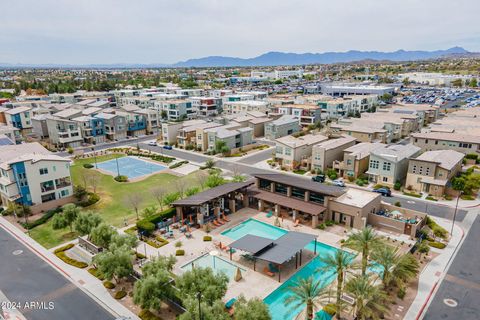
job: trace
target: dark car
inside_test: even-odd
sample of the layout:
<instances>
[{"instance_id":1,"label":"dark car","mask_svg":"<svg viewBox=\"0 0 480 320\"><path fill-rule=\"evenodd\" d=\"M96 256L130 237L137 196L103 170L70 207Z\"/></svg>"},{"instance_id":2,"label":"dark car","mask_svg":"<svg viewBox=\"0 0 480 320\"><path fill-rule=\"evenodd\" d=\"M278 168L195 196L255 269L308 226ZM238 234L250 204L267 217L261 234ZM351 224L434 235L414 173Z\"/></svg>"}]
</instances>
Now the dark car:
<instances>
[{"instance_id":1,"label":"dark car","mask_svg":"<svg viewBox=\"0 0 480 320\"><path fill-rule=\"evenodd\" d=\"M164 145L163 148L168 150L172 150L172 146L168 145Z\"/></svg>"},{"instance_id":2,"label":"dark car","mask_svg":"<svg viewBox=\"0 0 480 320\"><path fill-rule=\"evenodd\" d=\"M312 181L318 182L321 183L325 182L325 175L318 175L313 177L312 176Z\"/></svg>"},{"instance_id":3,"label":"dark car","mask_svg":"<svg viewBox=\"0 0 480 320\"><path fill-rule=\"evenodd\" d=\"M372 191L375 192L379 193L383 196L390 197L391 195L391 190L386 188L378 188L380 189L376 189Z\"/></svg>"}]
</instances>

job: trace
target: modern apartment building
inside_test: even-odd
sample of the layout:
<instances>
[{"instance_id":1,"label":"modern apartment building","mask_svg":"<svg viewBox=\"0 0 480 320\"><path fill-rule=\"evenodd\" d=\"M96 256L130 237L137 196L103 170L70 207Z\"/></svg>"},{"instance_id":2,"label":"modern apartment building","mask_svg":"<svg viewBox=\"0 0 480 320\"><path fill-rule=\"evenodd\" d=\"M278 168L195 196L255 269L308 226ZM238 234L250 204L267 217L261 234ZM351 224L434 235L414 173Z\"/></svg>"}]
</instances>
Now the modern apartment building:
<instances>
[{"instance_id":1,"label":"modern apartment building","mask_svg":"<svg viewBox=\"0 0 480 320\"><path fill-rule=\"evenodd\" d=\"M410 140L413 145L420 147L424 151L440 150L447 149L454 150L466 154L474 153L480 156L480 136L474 135L463 134L452 132L427 132L423 133L413 133Z\"/></svg>"},{"instance_id":2,"label":"modern apartment building","mask_svg":"<svg viewBox=\"0 0 480 320\"><path fill-rule=\"evenodd\" d=\"M301 126L304 127L314 124L321 121L321 109L319 106L311 104L292 104L288 105L284 105L272 107L272 113L278 113L284 115L289 115L293 116L297 118Z\"/></svg>"},{"instance_id":3,"label":"modern apartment building","mask_svg":"<svg viewBox=\"0 0 480 320\"><path fill-rule=\"evenodd\" d=\"M363 174L368 170L369 166L370 153L374 150L378 148L382 148L387 145L380 143L375 143L363 142L352 146L344 150L343 155L343 160L335 160L333 163L333 168L339 172L339 175L345 178L351 177L356 179Z\"/></svg>"},{"instance_id":4,"label":"modern apartment building","mask_svg":"<svg viewBox=\"0 0 480 320\"><path fill-rule=\"evenodd\" d=\"M410 159L409 163L407 176L405 185L407 189L411 189L420 192L424 192L436 196L440 196L444 195L451 179L454 177L461 171L464 154L453 150L437 150L435 151L428 151L415 158Z\"/></svg>"},{"instance_id":5,"label":"modern apartment building","mask_svg":"<svg viewBox=\"0 0 480 320\"><path fill-rule=\"evenodd\" d=\"M197 111L197 115L200 117L206 117L215 116L221 113L222 109L222 99L213 97L192 97L188 99L191 101L193 109Z\"/></svg>"},{"instance_id":6,"label":"modern apartment building","mask_svg":"<svg viewBox=\"0 0 480 320\"><path fill-rule=\"evenodd\" d=\"M105 113L101 113L96 116L96 118L103 120L105 128L105 134L107 139L111 141L117 141L121 140L126 139L127 135L127 125L125 117L117 114Z\"/></svg>"},{"instance_id":7,"label":"modern apartment building","mask_svg":"<svg viewBox=\"0 0 480 320\"><path fill-rule=\"evenodd\" d=\"M104 120L100 118L89 116L81 116L72 119L72 121L76 122L81 132L81 136L84 142L88 144L100 144L106 142L106 137Z\"/></svg>"},{"instance_id":8,"label":"modern apartment building","mask_svg":"<svg viewBox=\"0 0 480 320\"><path fill-rule=\"evenodd\" d=\"M3 124L0 124L0 135L3 135L9 139L15 144L17 144L21 142L22 141L22 137L19 129L12 126L7 125Z\"/></svg>"},{"instance_id":9,"label":"modern apartment building","mask_svg":"<svg viewBox=\"0 0 480 320\"><path fill-rule=\"evenodd\" d=\"M158 132L160 127L160 117L159 113L155 110L151 109L141 109L133 112L144 117L146 122L146 133L149 134L154 134Z\"/></svg>"},{"instance_id":10,"label":"modern apartment building","mask_svg":"<svg viewBox=\"0 0 480 320\"><path fill-rule=\"evenodd\" d=\"M282 167L289 170L294 170L298 168L304 168L308 170L310 169L310 165L312 153L312 149L315 144L328 140L327 137L320 134L308 134L303 136L295 137L290 135L279 138L275 140L276 144L275 157Z\"/></svg>"},{"instance_id":11,"label":"modern apartment building","mask_svg":"<svg viewBox=\"0 0 480 320\"><path fill-rule=\"evenodd\" d=\"M398 181L402 183L405 181L409 163L409 158L417 156L420 152L420 148L410 144L406 145L390 145L372 150L370 154L369 165L368 171L366 172L369 176L369 180L376 183L393 187L394 184Z\"/></svg>"},{"instance_id":12,"label":"modern apartment building","mask_svg":"<svg viewBox=\"0 0 480 320\"><path fill-rule=\"evenodd\" d=\"M24 135L28 134L32 132L32 108L28 107L20 106L15 108L4 111L4 115L6 122L6 124L14 127L20 130L21 134Z\"/></svg>"},{"instance_id":13,"label":"modern apartment building","mask_svg":"<svg viewBox=\"0 0 480 320\"><path fill-rule=\"evenodd\" d=\"M221 126L204 130L207 136L207 150L211 151L215 150L218 141L223 141L226 147L230 148L230 152L235 152L241 148L249 147L253 142L253 130L248 127L244 127L233 129L228 128L228 126Z\"/></svg>"},{"instance_id":14,"label":"modern apartment building","mask_svg":"<svg viewBox=\"0 0 480 320\"><path fill-rule=\"evenodd\" d=\"M34 213L54 208L72 201L73 191L70 172L70 160L59 156L54 155L38 143L28 143L24 144L0 146L0 190L1 206L7 207L9 203L14 202L28 206L31 206Z\"/></svg>"},{"instance_id":15,"label":"modern apartment building","mask_svg":"<svg viewBox=\"0 0 480 320\"><path fill-rule=\"evenodd\" d=\"M350 136L342 136L342 137L330 139L319 143L314 145L312 149L311 165L311 169L318 170L323 172L333 167L333 162L343 159L344 150L354 145L356 140Z\"/></svg>"},{"instance_id":16,"label":"modern apartment building","mask_svg":"<svg viewBox=\"0 0 480 320\"><path fill-rule=\"evenodd\" d=\"M78 122L71 120L54 116L47 116L46 121L48 132L49 139L52 144L60 148L67 148L71 147L73 148L81 146L83 139L81 134L81 130Z\"/></svg>"},{"instance_id":17,"label":"modern apartment building","mask_svg":"<svg viewBox=\"0 0 480 320\"><path fill-rule=\"evenodd\" d=\"M155 109L160 112L161 117L170 121L179 120L185 120L195 118L197 114L197 110L193 106L192 102L187 100L180 100L176 100L160 101L155 101Z\"/></svg>"},{"instance_id":18,"label":"modern apartment building","mask_svg":"<svg viewBox=\"0 0 480 320\"><path fill-rule=\"evenodd\" d=\"M335 124L331 124L330 127L331 130L336 133L349 135L355 138L359 142L369 142L373 143L375 142L386 143L388 134L387 135L387 130L380 128L374 128L362 126L349 125Z\"/></svg>"},{"instance_id":19,"label":"modern apartment building","mask_svg":"<svg viewBox=\"0 0 480 320\"><path fill-rule=\"evenodd\" d=\"M298 119L293 116L288 115L284 115L279 118L265 124L265 136L267 139L274 140L300 131L300 125Z\"/></svg>"},{"instance_id":20,"label":"modern apartment building","mask_svg":"<svg viewBox=\"0 0 480 320\"><path fill-rule=\"evenodd\" d=\"M266 101L250 100L241 101L227 102L224 103L222 109L225 114L240 114L253 111L257 111L266 114L268 110L268 104Z\"/></svg>"}]
</instances>

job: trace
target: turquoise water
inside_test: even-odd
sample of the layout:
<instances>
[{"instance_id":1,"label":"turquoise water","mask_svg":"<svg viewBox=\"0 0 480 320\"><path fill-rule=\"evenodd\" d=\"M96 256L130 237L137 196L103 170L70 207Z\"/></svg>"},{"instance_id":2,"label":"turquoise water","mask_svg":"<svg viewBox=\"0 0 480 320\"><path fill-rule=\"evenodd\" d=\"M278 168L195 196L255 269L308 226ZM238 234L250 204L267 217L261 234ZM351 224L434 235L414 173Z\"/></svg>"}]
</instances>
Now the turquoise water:
<instances>
[{"instance_id":1,"label":"turquoise water","mask_svg":"<svg viewBox=\"0 0 480 320\"><path fill-rule=\"evenodd\" d=\"M209 254L206 254L181 267L181 269L186 270L190 270L195 267L202 267L204 268L209 267L218 273L222 272L226 274L231 281L234 278L236 270L237 270L238 266L222 258L217 256L213 256ZM243 272L247 271L242 268L239 269Z\"/></svg>"},{"instance_id":2,"label":"turquoise water","mask_svg":"<svg viewBox=\"0 0 480 320\"><path fill-rule=\"evenodd\" d=\"M97 165L99 169L106 171L112 175L117 176L118 174L127 176L130 179L136 178L158 172L165 169L166 167L152 162L146 161L133 157L128 156L119 158L116 160L114 159L98 163ZM117 170L117 160L118 160L118 173Z\"/></svg>"},{"instance_id":3,"label":"turquoise water","mask_svg":"<svg viewBox=\"0 0 480 320\"><path fill-rule=\"evenodd\" d=\"M318 256L311 261L286 281L278 288L264 299L269 308L273 320L284 320L293 319L302 309L302 307L292 310L284 305L284 301L290 294L288 287L300 279L313 276L316 281L320 281L323 287L329 284L336 278L336 272L329 273L317 272L315 271L323 265L319 257L325 256L329 254L335 254L338 249L317 241L316 247ZM248 234L251 234L272 239L276 239L289 232L288 231L254 219L250 219L233 228L225 231L221 234L236 240ZM313 240L305 248L313 252L315 244Z\"/></svg>"}]
</instances>

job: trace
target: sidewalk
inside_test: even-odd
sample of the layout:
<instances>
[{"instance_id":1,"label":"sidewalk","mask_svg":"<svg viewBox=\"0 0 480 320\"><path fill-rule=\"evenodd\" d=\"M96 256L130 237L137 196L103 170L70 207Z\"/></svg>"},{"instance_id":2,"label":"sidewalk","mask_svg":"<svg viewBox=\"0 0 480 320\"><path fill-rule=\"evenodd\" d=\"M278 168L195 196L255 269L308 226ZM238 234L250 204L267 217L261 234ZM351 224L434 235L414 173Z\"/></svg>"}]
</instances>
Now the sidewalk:
<instances>
[{"instance_id":1,"label":"sidewalk","mask_svg":"<svg viewBox=\"0 0 480 320\"><path fill-rule=\"evenodd\" d=\"M417 294L406 314L404 319L419 319L419 317L424 310L426 305L429 301L440 280L446 271L448 265L456 251L457 248L464 236L464 230L456 223L451 239L446 248L441 250L439 249L431 248L431 250L441 254L435 258L424 268L419 276L419 280ZM435 218L435 220L440 225L448 230L451 228L451 221L441 218Z\"/></svg>"},{"instance_id":2,"label":"sidewalk","mask_svg":"<svg viewBox=\"0 0 480 320\"><path fill-rule=\"evenodd\" d=\"M100 281L92 275L85 269L81 269L68 265L58 258L51 252L36 242L18 229L4 218L0 216L0 226L15 237L32 251L64 276L109 312L116 317L126 317L132 319L139 319L137 316L112 297Z\"/></svg>"}]
</instances>

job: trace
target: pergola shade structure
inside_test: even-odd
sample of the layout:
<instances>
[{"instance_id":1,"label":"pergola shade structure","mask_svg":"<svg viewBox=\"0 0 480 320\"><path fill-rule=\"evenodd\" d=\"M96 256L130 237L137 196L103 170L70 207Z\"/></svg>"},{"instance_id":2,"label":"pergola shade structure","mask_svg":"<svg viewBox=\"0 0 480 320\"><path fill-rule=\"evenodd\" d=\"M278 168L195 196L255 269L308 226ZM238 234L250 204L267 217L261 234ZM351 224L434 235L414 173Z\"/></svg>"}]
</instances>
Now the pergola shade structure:
<instances>
[{"instance_id":1,"label":"pergola shade structure","mask_svg":"<svg viewBox=\"0 0 480 320\"><path fill-rule=\"evenodd\" d=\"M267 238L249 234L229 244L230 249L235 249L248 252L254 257L254 271L255 269L255 260L261 260L278 265L279 270L278 274L278 278L280 282L280 266L284 264L295 257L296 261L296 267L298 267L298 259L300 259L300 266L301 264L301 255L302 251L310 242L315 241L314 252L316 254L316 235L293 231L291 231L275 240ZM231 260L232 251L230 250L230 258Z\"/></svg>"}]
</instances>

